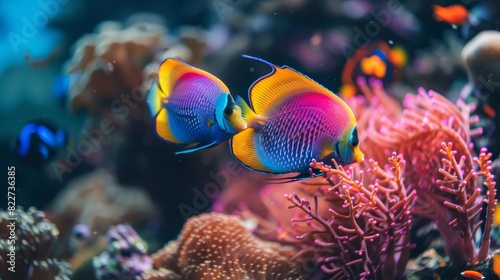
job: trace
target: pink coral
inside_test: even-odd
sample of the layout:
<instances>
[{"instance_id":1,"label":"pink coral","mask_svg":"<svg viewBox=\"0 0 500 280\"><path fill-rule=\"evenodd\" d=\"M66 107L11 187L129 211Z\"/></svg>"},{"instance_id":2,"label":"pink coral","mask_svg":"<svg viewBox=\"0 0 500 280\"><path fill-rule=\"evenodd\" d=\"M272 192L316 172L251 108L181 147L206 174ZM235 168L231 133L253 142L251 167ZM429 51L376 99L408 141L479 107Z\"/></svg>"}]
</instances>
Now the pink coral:
<instances>
[{"instance_id":1,"label":"pink coral","mask_svg":"<svg viewBox=\"0 0 500 280\"><path fill-rule=\"evenodd\" d=\"M384 170L373 160L369 160L369 167L366 171L371 183L367 184L363 183L365 174L361 172L356 176L353 168L345 169L333 162L333 167L315 161L311 162L311 167L324 173L324 178L332 184L328 189L329 195L322 198L321 203L328 203L329 216L318 214L318 201L315 196L314 211L309 200L299 197L295 194L285 195L292 204L291 208L297 207L307 215L301 219L292 219L294 223L306 222L310 227L309 231L297 238L304 241L302 254L310 254L315 251L320 257L316 257L323 270L335 279L355 278L360 279L394 279L403 275L409 256L410 246L409 242L410 210L416 195L415 191L409 192L403 183L405 165L405 161L394 153L389 160L392 165L391 170Z\"/></svg>"}]
</instances>

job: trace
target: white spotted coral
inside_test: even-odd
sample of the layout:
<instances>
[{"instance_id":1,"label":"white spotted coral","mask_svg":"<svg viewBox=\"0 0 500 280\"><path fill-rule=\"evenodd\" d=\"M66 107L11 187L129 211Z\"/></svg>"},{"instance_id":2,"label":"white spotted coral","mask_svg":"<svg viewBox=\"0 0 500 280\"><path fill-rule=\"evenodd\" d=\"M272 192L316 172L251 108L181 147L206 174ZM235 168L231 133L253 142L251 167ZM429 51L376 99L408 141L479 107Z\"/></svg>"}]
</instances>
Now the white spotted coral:
<instances>
[{"instance_id":1,"label":"white spotted coral","mask_svg":"<svg viewBox=\"0 0 500 280\"><path fill-rule=\"evenodd\" d=\"M182 279L265 279L305 279L300 273L298 264L290 260L297 253L293 248L280 245L276 243L264 241L255 236L245 228L243 221L235 216L215 213L210 213L191 218L187 221L177 241L169 243L166 247L152 256L154 266L157 270L161 268L171 270L181 275Z\"/></svg>"}]
</instances>

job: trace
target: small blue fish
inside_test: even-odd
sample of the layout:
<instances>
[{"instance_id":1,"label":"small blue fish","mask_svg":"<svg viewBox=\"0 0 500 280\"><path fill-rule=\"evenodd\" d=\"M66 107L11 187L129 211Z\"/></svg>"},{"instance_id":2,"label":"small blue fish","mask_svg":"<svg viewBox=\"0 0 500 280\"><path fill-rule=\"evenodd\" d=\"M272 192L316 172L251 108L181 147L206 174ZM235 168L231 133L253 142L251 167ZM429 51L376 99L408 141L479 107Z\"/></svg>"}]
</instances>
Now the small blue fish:
<instances>
[{"instance_id":1,"label":"small blue fish","mask_svg":"<svg viewBox=\"0 0 500 280\"><path fill-rule=\"evenodd\" d=\"M66 133L62 130L57 129L55 126L47 122L37 121L32 121L25 125L20 131L17 139L16 152L22 159L33 164L39 164L51 160L66 143L67 137Z\"/></svg>"},{"instance_id":2,"label":"small blue fish","mask_svg":"<svg viewBox=\"0 0 500 280\"><path fill-rule=\"evenodd\" d=\"M286 66L279 67L261 59L245 56L265 63L272 67L273 71L255 82L249 89L249 96L251 107L240 97L235 101L242 108L244 117L248 124L248 129L235 135L231 141L232 152L236 159L250 169L261 172L279 174L297 172L301 174L294 179L309 177L309 165L312 159L329 162L333 158L340 164L349 164L362 161L364 156L360 150L355 117L352 111L344 101L334 94L308 77Z\"/></svg>"},{"instance_id":3,"label":"small blue fish","mask_svg":"<svg viewBox=\"0 0 500 280\"><path fill-rule=\"evenodd\" d=\"M195 144L195 147L180 152L176 154L192 152L197 150L214 146L228 139L233 135L246 129L247 125L242 116L241 108L236 105L226 85L212 74L194 67L174 58L167 58L159 67L158 77L159 85L154 82L147 97L147 102L155 121L154 125L156 134L163 140L172 144L186 146Z\"/></svg>"}]
</instances>

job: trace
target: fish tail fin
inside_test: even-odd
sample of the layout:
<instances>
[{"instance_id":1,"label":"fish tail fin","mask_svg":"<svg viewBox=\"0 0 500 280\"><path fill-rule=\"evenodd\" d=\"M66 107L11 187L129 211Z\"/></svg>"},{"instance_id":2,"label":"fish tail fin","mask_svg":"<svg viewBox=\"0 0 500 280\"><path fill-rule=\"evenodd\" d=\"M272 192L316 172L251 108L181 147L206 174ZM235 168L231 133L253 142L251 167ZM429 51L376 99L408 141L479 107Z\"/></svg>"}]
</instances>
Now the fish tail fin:
<instances>
[{"instance_id":1,"label":"fish tail fin","mask_svg":"<svg viewBox=\"0 0 500 280\"><path fill-rule=\"evenodd\" d=\"M169 115L163 103L166 96L162 91L156 82L153 82L149 91L146 101L148 105L151 115L154 119L154 130L158 137L167 142L174 144L183 144L174 134L171 128L169 119Z\"/></svg>"},{"instance_id":2,"label":"fish tail fin","mask_svg":"<svg viewBox=\"0 0 500 280\"><path fill-rule=\"evenodd\" d=\"M162 101L164 97L163 93L160 89L156 82L153 82L147 96L146 102L147 102L150 112L151 116L154 117L159 113L163 106Z\"/></svg>"},{"instance_id":3,"label":"fish tail fin","mask_svg":"<svg viewBox=\"0 0 500 280\"><path fill-rule=\"evenodd\" d=\"M248 125L250 127L254 127L255 129L255 124L263 125L263 118L255 113L250 107L246 101L241 97L240 96L236 96L235 102L241 109L243 118Z\"/></svg>"}]
</instances>

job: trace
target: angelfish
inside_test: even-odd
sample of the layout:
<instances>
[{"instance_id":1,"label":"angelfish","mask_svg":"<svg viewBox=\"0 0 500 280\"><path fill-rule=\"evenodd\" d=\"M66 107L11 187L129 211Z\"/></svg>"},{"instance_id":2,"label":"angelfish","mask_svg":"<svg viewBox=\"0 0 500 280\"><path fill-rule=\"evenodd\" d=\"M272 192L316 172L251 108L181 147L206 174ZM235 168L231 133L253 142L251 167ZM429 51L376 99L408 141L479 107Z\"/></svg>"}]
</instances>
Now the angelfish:
<instances>
[{"instance_id":1,"label":"angelfish","mask_svg":"<svg viewBox=\"0 0 500 280\"><path fill-rule=\"evenodd\" d=\"M153 83L149 92L147 101L151 114L154 118L154 128L157 135L163 140L169 143L184 146L193 145L195 146L176 154L192 152L200 149L212 147L228 139L233 135L246 129L247 125L242 116L241 108L235 104L227 86L219 79L210 73L194 67L175 58L169 58L161 63L158 73L158 83Z\"/></svg>"},{"instance_id":2,"label":"angelfish","mask_svg":"<svg viewBox=\"0 0 500 280\"><path fill-rule=\"evenodd\" d=\"M295 179L310 177L309 168L312 159L328 162L334 159L340 164L344 165L362 161L364 156L360 149L355 117L352 111L344 101L324 87L306 76L287 66L280 67L261 59L244 55L244 57L260 61L269 65L272 69L271 73L257 80L249 89L250 106L241 97L237 97L236 102L242 109L244 118L248 125L248 129L237 134L231 139L231 151L235 158L248 168L259 172L280 174L296 172L300 173Z\"/></svg>"}]
</instances>

